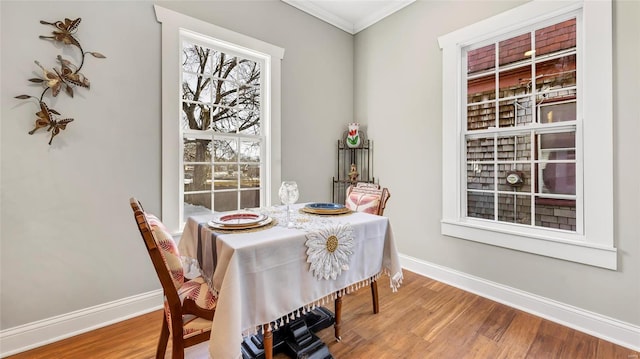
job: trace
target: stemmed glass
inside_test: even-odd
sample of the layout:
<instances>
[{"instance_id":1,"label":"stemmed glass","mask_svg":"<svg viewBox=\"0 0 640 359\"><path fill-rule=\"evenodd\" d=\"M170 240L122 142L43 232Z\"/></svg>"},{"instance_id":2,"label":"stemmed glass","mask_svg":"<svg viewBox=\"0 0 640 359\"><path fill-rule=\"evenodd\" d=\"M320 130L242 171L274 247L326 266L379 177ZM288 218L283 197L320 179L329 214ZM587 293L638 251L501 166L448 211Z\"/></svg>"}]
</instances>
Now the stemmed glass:
<instances>
[{"instance_id":1,"label":"stemmed glass","mask_svg":"<svg viewBox=\"0 0 640 359\"><path fill-rule=\"evenodd\" d=\"M279 190L279 195L281 202L287 206L287 228L293 228L293 223L290 219L290 205L295 203L299 197L299 193L296 181L283 181Z\"/></svg>"}]
</instances>

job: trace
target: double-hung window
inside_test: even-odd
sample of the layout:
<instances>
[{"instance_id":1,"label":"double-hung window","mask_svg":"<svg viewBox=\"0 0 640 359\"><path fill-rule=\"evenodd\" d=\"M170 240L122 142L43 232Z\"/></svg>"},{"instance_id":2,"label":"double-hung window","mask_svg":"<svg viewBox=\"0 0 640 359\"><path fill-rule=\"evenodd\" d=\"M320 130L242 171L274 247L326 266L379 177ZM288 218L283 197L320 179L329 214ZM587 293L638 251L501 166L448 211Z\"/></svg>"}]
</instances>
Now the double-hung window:
<instances>
[{"instance_id":1,"label":"double-hung window","mask_svg":"<svg viewBox=\"0 0 640 359\"><path fill-rule=\"evenodd\" d=\"M263 129L262 70L264 61L246 54L235 53L230 49L216 44L211 40L201 40L189 33L181 32L182 48L181 113L183 168L183 219L194 213L210 211L226 211L260 206L264 202L265 182L261 175L265 172L265 147L268 142Z\"/></svg>"},{"instance_id":2,"label":"double-hung window","mask_svg":"<svg viewBox=\"0 0 640 359\"><path fill-rule=\"evenodd\" d=\"M155 5L156 15L162 26L162 220L171 231L179 233L189 215L224 211L268 205L280 182L280 63L285 51L273 45Z\"/></svg>"},{"instance_id":3,"label":"double-hung window","mask_svg":"<svg viewBox=\"0 0 640 359\"><path fill-rule=\"evenodd\" d=\"M613 246L612 211L611 8L610 2L587 2L555 3L534 1L492 18L439 38L443 53L443 234L548 256L614 269L616 265L616 252Z\"/></svg>"}]
</instances>

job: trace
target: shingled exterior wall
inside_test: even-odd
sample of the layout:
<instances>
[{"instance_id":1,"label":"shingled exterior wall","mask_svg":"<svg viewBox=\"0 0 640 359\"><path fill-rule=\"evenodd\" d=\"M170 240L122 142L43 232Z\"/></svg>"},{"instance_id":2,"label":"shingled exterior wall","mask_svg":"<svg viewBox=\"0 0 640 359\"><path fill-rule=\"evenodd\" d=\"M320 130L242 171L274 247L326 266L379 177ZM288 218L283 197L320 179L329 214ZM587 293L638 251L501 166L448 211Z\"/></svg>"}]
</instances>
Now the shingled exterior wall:
<instances>
[{"instance_id":1,"label":"shingled exterior wall","mask_svg":"<svg viewBox=\"0 0 640 359\"><path fill-rule=\"evenodd\" d=\"M536 80L532 82L530 55L524 55L531 47L531 34L527 33L498 43L500 57L499 67L513 66L498 75L498 98L512 98L508 100L499 100L496 110L496 98L495 51L494 44L468 52L468 76L475 76L467 82L467 129L472 131L496 126L496 119L501 127L521 126L535 121L536 111L531 98L532 86L536 86L536 92L555 90L536 97L537 104L552 103L560 100L575 99L576 93L574 89L562 89L576 84L576 55L569 55L535 64ZM510 192L506 194L498 194L498 220L513 223L531 224L531 192L538 189L538 178L531 178L531 173L536 174L529 163L515 163L507 161L529 161L531 154L531 137L527 134L497 137L497 165L493 163L494 137L467 139L467 188L471 190L496 190ZM575 201L540 198L535 198L535 226L576 231L576 216ZM536 57L575 48L576 43L575 30L576 24L574 19L536 31ZM467 216L477 218L494 219L494 194L467 191ZM510 171L518 171L524 174L524 184L515 188L510 186L505 180ZM498 180L494 186L496 171Z\"/></svg>"}]
</instances>

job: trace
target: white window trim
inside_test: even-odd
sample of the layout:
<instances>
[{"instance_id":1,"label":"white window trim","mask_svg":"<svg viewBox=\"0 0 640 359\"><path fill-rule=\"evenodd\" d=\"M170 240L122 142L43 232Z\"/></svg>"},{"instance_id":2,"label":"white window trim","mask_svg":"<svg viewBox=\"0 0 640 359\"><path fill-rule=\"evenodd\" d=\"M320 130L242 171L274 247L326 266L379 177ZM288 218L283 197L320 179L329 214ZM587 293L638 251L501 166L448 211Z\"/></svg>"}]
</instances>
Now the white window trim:
<instances>
[{"instance_id":1,"label":"white window trim","mask_svg":"<svg viewBox=\"0 0 640 359\"><path fill-rule=\"evenodd\" d=\"M536 0L440 37L439 44L442 50L443 76L443 215L441 223L441 234L614 270L617 266L617 252L614 246L613 213L613 130L612 61L612 13L610 0L595 1L552 2ZM583 140L589 145L581 147L584 160L583 173L584 233L572 235L539 228L520 228L516 225L475 220L464 217L463 170L462 156L463 146L461 139L462 124L460 120L463 110L462 85L463 87L461 49L469 45L583 8L583 33L584 45L578 60L582 66L578 81L582 80L581 89Z\"/></svg>"},{"instance_id":2,"label":"white window trim","mask_svg":"<svg viewBox=\"0 0 640 359\"><path fill-rule=\"evenodd\" d=\"M216 39L228 43L230 47L242 47L247 51L270 59L264 69L264 77L268 90L264 98L264 114L266 137L270 139L266 147L265 160L270 171L265 177L266 205L270 205L272 198L277 198L277 193L281 178L281 61L284 56L284 49L273 45L179 13L154 4L157 19L162 25L162 172L162 220L172 233L180 233L183 225L180 215L181 189L180 151L181 145L180 120L180 30L186 30Z\"/></svg>"}]
</instances>

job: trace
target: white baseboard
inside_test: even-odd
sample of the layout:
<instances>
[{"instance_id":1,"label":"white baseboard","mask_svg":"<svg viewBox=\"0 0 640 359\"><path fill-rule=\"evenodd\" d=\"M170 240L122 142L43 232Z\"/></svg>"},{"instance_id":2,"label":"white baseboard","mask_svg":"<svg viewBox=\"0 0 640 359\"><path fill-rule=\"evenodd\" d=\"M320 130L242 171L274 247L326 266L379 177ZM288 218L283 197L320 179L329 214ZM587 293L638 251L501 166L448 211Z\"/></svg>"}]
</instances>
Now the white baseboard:
<instances>
[{"instance_id":1,"label":"white baseboard","mask_svg":"<svg viewBox=\"0 0 640 359\"><path fill-rule=\"evenodd\" d=\"M401 264L403 268L419 274L481 296L540 317L636 351L640 351L640 327L635 325L536 295L448 268L405 255L400 255Z\"/></svg>"},{"instance_id":2,"label":"white baseboard","mask_svg":"<svg viewBox=\"0 0 640 359\"><path fill-rule=\"evenodd\" d=\"M163 308L163 293L161 289L153 291L129 297L38 321L0 331L0 357L4 357L18 353L64 339L140 315Z\"/></svg>"}]
</instances>

